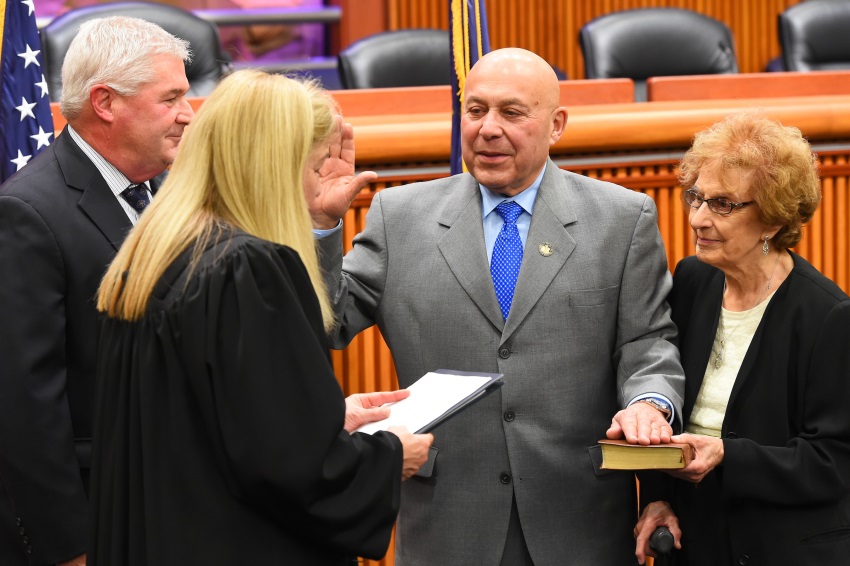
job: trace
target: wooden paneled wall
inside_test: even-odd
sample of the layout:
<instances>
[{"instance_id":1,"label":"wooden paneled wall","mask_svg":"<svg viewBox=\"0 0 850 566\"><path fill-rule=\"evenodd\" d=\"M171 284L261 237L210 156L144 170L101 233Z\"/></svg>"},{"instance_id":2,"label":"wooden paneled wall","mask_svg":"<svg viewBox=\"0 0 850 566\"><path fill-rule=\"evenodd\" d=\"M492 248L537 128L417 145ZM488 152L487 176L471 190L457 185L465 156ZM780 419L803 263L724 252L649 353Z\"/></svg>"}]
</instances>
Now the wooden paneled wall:
<instances>
[{"instance_id":1,"label":"wooden paneled wall","mask_svg":"<svg viewBox=\"0 0 850 566\"><path fill-rule=\"evenodd\" d=\"M645 7L677 7L693 10L722 21L730 27L735 38L739 67L742 72L756 72L764 70L769 61L780 54L777 32L777 15L801 0L522 0L486 0L492 49L513 46L525 48L535 52L566 72L570 79L584 78L584 67L578 42L578 33L582 26L593 18L615 11ZM387 0L388 29L427 27L448 29L448 9L446 0Z\"/></svg>"}]
</instances>

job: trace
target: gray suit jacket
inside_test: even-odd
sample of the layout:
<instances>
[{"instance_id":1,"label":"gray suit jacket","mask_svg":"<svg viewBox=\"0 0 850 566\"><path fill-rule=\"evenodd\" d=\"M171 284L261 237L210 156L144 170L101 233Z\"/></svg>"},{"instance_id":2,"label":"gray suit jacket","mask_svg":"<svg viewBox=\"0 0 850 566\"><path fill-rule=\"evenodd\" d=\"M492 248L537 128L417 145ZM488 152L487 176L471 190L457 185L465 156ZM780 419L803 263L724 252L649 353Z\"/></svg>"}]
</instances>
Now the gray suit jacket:
<instances>
[{"instance_id":1,"label":"gray suit jacket","mask_svg":"<svg viewBox=\"0 0 850 566\"><path fill-rule=\"evenodd\" d=\"M504 545L514 494L525 538L535 564L633 564L632 528L636 519L635 484L632 473L600 471L596 441L603 437L615 412L635 396L654 391L670 398L680 413L683 377L666 299L671 283L653 201L640 193L563 171L550 161L538 193L510 316L503 322L493 287L484 242L479 188L470 174L381 191L373 199L365 230L355 238L353 250L342 260L340 233L320 240L323 263L341 324L334 345L342 348L359 332L376 322L392 352L402 388L427 372L440 368L504 373L505 387L435 430L435 445L439 450L432 478L413 478L404 483L396 543L398 565L498 565ZM546 242L554 253L545 257L538 249Z\"/></svg>"}]
</instances>

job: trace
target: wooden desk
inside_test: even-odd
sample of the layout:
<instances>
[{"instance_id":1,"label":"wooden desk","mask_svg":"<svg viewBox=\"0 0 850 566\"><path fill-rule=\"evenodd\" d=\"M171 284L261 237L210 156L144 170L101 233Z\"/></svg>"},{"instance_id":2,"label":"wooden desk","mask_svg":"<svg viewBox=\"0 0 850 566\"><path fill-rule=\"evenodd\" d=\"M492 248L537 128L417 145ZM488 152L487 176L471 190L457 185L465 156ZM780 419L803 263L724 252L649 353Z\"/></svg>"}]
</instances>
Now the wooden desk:
<instances>
[{"instance_id":1,"label":"wooden desk","mask_svg":"<svg viewBox=\"0 0 850 566\"><path fill-rule=\"evenodd\" d=\"M331 92L342 109L344 116L379 116L400 114L441 113L450 113L452 109L452 100L451 87L447 85L439 86L395 88L339 90ZM560 81L561 103L566 106L629 103L634 100L634 82L629 79L605 79L603 80L586 80Z\"/></svg>"},{"instance_id":2,"label":"wooden desk","mask_svg":"<svg viewBox=\"0 0 850 566\"><path fill-rule=\"evenodd\" d=\"M729 114L749 109L762 109L767 115L784 123L800 127L811 141L850 139L850 94L841 96L772 98L705 101L691 101L568 106L568 120L564 136L552 149L552 156L597 152L614 153L652 149L687 148L696 132L709 126ZM349 116L348 120L356 127L358 163L362 165L395 165L414 162L448 161L450 150L451 114L429 112L375 116Z\"/></svg>"},{"instance_id":3,"label":"wooden desk","mask_svg":"<svg viewBox=\"0 0 850 566\"><path fill-rule=\"evenodd\" d=\"M431 113L430 121L443 112L451 120L452 102L451 87L447 85L436 86L375 89L359 89L330 91L346 118L372 116L380 117L376 121L380 121L387 116L417 116ZM561 103L566 106L629 103L633 101L634 85L630 79L605 79L603 80L588 80L560 81ZM66 122L59 109L59 103L51 103L54 122L54 130L59 133ZM197 111L203 103L204 98L189 98L190 104Z\"/></svg>"},{"instance_id":4,"label":"wooden desk","mask_svg":"<svg viewBox=\"0 0 850 566\"><path fill-rule=\"evenodd\" d=\"M668 77L652 77L647 80L647 97L649 101L713 100L743 98L765 98L803 96L838 95L850 94L850 71L824 71L822 72L790 72L684 76Z\"/></svg>"}]
</instances>

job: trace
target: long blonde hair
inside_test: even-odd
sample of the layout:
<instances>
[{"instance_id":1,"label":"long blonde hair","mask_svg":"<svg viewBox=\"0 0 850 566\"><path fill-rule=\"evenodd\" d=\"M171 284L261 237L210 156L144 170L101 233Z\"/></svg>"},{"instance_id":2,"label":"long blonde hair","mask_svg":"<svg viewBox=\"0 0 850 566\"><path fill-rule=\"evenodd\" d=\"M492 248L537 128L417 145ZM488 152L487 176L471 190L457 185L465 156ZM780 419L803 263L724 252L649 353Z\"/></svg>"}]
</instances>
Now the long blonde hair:
<instances>
[{"instance_id":1,"label":"long blonde hair","mask_svg":"<svg viewBox=\"0 0 850 566\"><path fill-rule=\"evenodd\" d=\"M314 145L328 141L334 129L336 108L332 99L315 84L252 70L237 72L226 78L208 98L187 130L169 175L153 202L130 233L104 277L99 290L97 308L110 316L127 320L137 320L143 316L154 287L168 266L194 241L192 267L196 266L202 252L222 222L263 239L289 246L298 252L307 270L320 303L325 327L333 326L333 313L319 265L315 240L303 190L303 174L308 155Z\"/></svg>"}]
</instances>

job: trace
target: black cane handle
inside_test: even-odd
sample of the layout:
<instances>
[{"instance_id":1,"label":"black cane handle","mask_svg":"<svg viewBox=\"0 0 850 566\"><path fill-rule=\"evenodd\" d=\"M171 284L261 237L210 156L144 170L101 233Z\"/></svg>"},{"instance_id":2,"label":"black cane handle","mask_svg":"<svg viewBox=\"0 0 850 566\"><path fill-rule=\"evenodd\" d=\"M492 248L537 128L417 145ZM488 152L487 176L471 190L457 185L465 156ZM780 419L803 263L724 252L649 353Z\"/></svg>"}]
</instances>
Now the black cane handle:
<instances>
[{"instance_id":1,"label":"black cane handle","mask_svg":"<svg viewBox=\"0 0 850 566\"><path fill-rule=\"evenodd\" d=\"M659 526L650 537L650 548L659 555L666 555L672 550L674 543L674 538L671 532L665 526Z\"/></svg>"}]
</instances>

